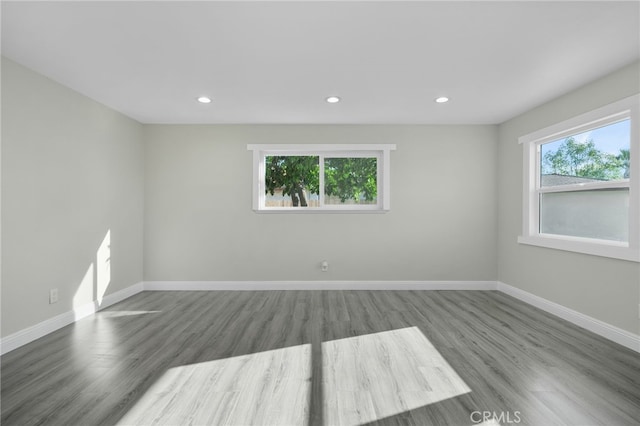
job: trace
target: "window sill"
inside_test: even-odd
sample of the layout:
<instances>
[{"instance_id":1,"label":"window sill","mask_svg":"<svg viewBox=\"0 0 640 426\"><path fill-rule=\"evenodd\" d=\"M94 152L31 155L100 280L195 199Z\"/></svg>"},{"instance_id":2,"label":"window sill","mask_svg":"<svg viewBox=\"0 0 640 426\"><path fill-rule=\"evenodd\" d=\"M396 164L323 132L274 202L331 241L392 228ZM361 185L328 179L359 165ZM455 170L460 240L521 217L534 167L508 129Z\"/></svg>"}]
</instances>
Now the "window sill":
<instances>
[{"instance_id":1,"label":"window sill","mask_svg":"<svg viewBox=\"0 0 640 426\"><path fill-rule=\"evenodd\" d=\"M253 209L254 213L265 214L382 214L387 213L391 210L375 209L352 209L330 208L285 207L282 208L274 207L273 208L257 209Z\"/></svg>"},{"instance_id":2,"label":"window sill","mask_svg":"<svg viewBox=\"0 0 640 426\"><path fill-rule=\"evenodd\" d=\"M518 243L523 244L585 254L604 257L636 262L640 262L640 250L632 248L626 243L585 238L552 235L548 234L542 234L531 236L518 236Z\"/></svg>"}]
</instances>

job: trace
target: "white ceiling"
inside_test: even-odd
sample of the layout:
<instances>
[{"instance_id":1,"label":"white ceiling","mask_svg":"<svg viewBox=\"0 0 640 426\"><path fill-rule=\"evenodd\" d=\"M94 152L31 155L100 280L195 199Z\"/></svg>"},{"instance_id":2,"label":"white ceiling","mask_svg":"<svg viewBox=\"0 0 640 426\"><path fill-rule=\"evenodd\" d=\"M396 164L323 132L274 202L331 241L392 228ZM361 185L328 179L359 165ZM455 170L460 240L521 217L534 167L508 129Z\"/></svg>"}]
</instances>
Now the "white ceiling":
<instances>
[{"instance_id":1,"label":"white ceiling","mask_svg":"<svg viewBox=\"0 0 640 426\"><path fill-rule=\"evenodd\" d=\"M308 2L223 2L219 1L177 2L21 2L2 1L2 54L143 123L499 123L640 59L640 2L576 1L529 2L515 1L382 2L330 1ZM194 100L205 93L214 99L206 106ZM328 104L323 100L331 94L343 98L339 104ZM434 99L442 94L451 98L448 104L435 104Z\"/></svg>"}]
</instances>

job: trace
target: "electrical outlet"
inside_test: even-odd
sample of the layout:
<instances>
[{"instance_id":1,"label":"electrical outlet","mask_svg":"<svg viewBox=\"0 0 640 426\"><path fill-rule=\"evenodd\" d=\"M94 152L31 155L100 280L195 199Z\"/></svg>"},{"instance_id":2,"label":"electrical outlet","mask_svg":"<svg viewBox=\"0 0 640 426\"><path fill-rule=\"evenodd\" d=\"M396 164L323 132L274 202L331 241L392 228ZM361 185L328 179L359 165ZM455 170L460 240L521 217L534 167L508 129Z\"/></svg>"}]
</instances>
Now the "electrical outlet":
<instances>
[{"instance_id":1,"label":"electrical outlet","mask_svg":"<svg viewBox=\"0 0 640 426\"><path fill-rule=\"evenodd\" d=\"M49 304L53 304L58 302L58 289L56 288L52 289L50 289L49 298Z\"/></svg>"},{"instance_id":2,"label":"electrical outlet","mask_svg":"<svg viewBox=\"0 0 640 426\"><path fill-rule=\"evenodd\" d=\"M321 271L323 272L327 272L329 268L329 264L328 261L323 261L321 264Z\"/></svg>"}]
</instances>

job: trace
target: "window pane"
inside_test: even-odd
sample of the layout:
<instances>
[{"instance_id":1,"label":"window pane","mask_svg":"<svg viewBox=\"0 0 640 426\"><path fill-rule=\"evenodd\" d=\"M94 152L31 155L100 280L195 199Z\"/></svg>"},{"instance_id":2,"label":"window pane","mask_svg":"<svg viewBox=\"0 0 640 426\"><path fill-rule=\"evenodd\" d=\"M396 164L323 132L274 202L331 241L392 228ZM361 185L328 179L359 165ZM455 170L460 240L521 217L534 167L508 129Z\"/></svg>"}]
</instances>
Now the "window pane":
<instances>
[{"instance_id":1,"label":"window pane","mask_svg":"<svg viewBox=\"0 0 640 426\"><path fill-rule=\"evenodd\" d=\"M615 181L628 179L630 174L630 119L622 121L541 145L540 168L541 172L540 181L542 187L605 181Z\"/></svg>"},{"instance_id":2,"label":"window pane","mask_svg":"<svg viewBox=\"0 0 640 426\"><path fill-rule=\"evenodd\" d=\"M318 207L319 179L319 156L266 156L265 161L265 207Z\"/></svg>"},{"instance_id":3,"label":"window pane","mask_svg":"<svg viewBox=\"0 0 640 426\"><path fill-rule=\"evenodd\" d=\"M624 188L599 190L547 193L540 194L540 229L541 233L628 242L629 188Z\"/></svg>"},{"instance_id":4,"label":"window pane","mask_svg":"<svg viewBox=\"0 0 640 426\"><path fill-rule=\"evenodd\" d=\"M377 204L377 158L325 158L324 163L325 174L324 179L324 184L325 204L329 205L350 204Z\"/></svg>"}]
</instances>

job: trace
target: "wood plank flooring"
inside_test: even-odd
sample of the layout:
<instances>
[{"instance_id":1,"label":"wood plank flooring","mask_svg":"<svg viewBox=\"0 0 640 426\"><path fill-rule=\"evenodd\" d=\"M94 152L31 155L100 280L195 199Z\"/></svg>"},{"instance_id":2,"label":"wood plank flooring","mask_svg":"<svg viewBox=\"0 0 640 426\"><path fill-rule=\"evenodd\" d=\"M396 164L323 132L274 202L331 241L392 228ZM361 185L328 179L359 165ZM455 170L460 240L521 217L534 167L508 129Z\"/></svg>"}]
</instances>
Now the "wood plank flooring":
<instances>
[{"instance_id":1,"label":"wood plank flooring","mask_svg":"<svg viewBox=\"0 0 640 426\"><path fill-rule=\"evenodd\" d=\"M640 358L639 354L496 291L246 291L238 292L144 292L1 357L1 425L226 425L466 425L481 424L574 425L639 425L640 413Z\"/></svg>"},{"instance_id":2,"label":"wood plank flooring","mask_svg":"<svg viewBox=\"0 0 640 426\"><path fill-rule=\"evenodd\" d=\"M325 416L325 423L329 425L360 425L468 393L470 389L416 326L406 328L329 341L322 343L323 377L323 412Z\"/></svg>"}]
</instances>

